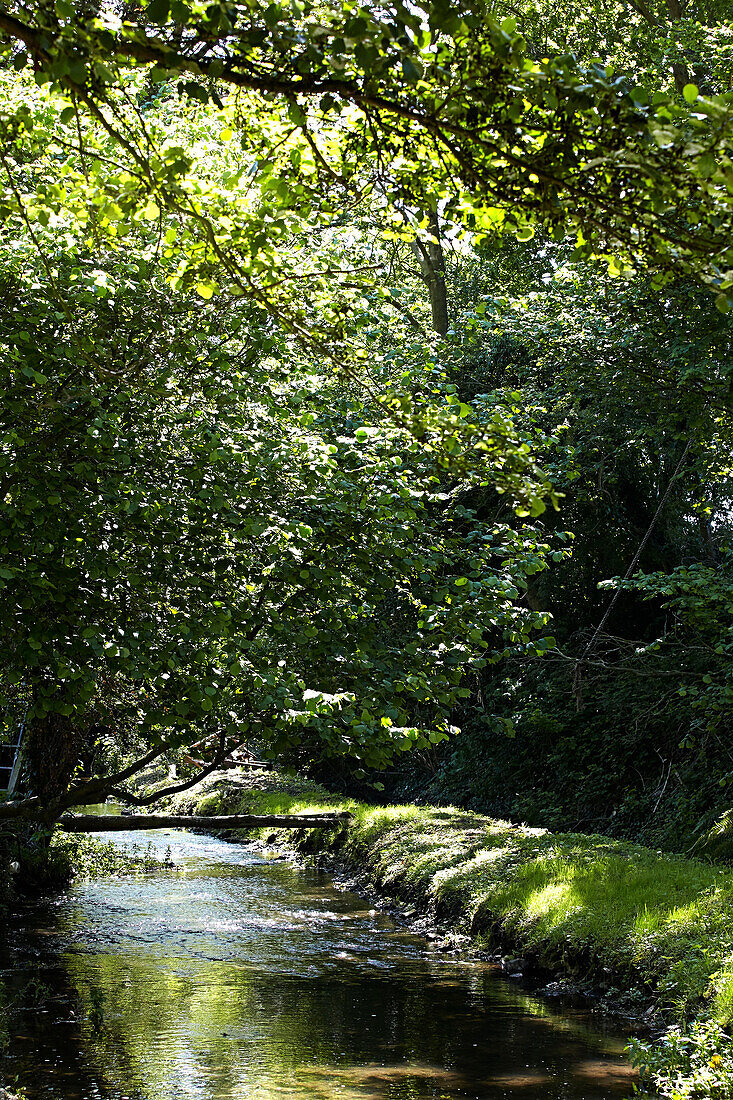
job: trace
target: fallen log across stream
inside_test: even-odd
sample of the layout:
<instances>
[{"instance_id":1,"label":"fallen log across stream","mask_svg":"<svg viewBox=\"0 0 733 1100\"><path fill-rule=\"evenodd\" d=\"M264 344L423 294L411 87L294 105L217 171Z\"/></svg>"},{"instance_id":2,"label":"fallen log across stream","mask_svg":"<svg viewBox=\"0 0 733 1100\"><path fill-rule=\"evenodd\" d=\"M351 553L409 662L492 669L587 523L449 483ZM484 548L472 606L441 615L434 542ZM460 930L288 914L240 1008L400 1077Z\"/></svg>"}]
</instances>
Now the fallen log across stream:
<instances>
[{"instance_id":1,"label":"fallen log across stream","mask_svg":"<svg viewBox=\"0 0 733 1100\"><path fill-rule=\"evenodd\" d=\"M293 815L277 814L264 815L192 816L127 815L116 816L98 815L85 815L63 816L57 821L57 826L67 832L96 832L142 830L166 828L245 829L270 826L276 828L332 828L348 822L353 817L349 811L334 813Z\"/></svg>"}]
</instances>

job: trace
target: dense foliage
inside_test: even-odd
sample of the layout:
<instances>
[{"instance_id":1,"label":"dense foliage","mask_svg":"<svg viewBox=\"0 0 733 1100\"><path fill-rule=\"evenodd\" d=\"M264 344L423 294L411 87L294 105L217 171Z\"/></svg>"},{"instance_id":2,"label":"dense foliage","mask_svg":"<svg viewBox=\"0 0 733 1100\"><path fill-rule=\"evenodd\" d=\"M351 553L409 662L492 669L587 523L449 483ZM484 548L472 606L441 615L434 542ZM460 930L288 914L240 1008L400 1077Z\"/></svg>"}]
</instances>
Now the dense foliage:
<instances>
[{"instance_id":1,"label":"dense foliage","mask_svg":"<svg viewBox=\"0 0 733 1100\"><path fill-rule=\"evenodd\" d=\"M138 773L157 763L164 790L184 791L242 744L349 785L388 786L555 827L604 831L678 849L694 844L725 856L731 827L732 565L733 38L727 0L621 0L383 4L250 0L8 0L0 5L0 660L4 733L25 729L22 790L0 804L0 818L51 822L68 807L108 796L149 804ZM729 1089L730 1061L723 1034L706 1025L638 1054L668 1096ZM728 939L719 938L718 1005L728 998ZM630 926L648 943L632 893L626 897ZM711 972L696 970L695 998Z\"/></svg>"},{"instance_id":2,"label":"dense foliage","mask_svg":"<svg viewBox=\"0 0 733 1100\"><path fill-rule=\"evenodd\" d=\"M508 250L455 268L455 300L471 313L477 295L486 307L467 339L465 312L455 327L463 333L455 376L466 395L486 388L496 400L509 390L521 393L524 415L543 426L542 462L563 497L561 510L541 519L546 532L565 525L573 533L572 554L530 584L531 605L551 612L558 647L541 662L514 657L484 678L482 693L461 716L462 738L439 758L427 757L399 780L402 787L560 828L602 830L679 848L700 837L727 802L729 755L731 425L730 414L731 327L691 285L682 281L660 295L644 280L616 283L590 267L579 268L547 248L537 251L532 264ZM495 736L503 727L511 738Z\"/></svg>"},{"instance_id":3,"label":"dense foliage","mask_svg":"<svg viewBox=\"0 0 733 1100\"><path fill-rule=\"evenodd\" d=\"M126 226L123 249L100 238L72 206L47 217L23 197L54 165L43 142L6 175L16 194L18 220L6 223L2 358L4 390L2 623L5 640L2 673L11 721L25 714L29 799L3 807L4 812L55 815L65 806L114 790L139 767L186 743L207 741L216 761L242 740L263 743L272 753L303 743L311 756L346 755L378 767L395 751L445 739L456 699L469 694L465 679L515 645L536 651L551 644L539 634L547 618L515 602L526 577L543 568L549 547L526 522L483 524L463 496L471 486L490 483L530 519L554 496L531 456L527 431L517 432L505 403L466 405L423 343L395 351L385 331L400 302L397 286L372 287L347 325L362 367L343 371L310 340L297 346L289 324L262 314L247 296L173 278L181 221L172 216L165 231L144 211ZM48 119L52 105L46 94L14 76L5 91ZM209 172L228 179L227 153L209 144ZM312 248L328 260L343 247L335 228ZM368 244L356 219L346 226L352 251ZM70 785L78 762L104 776ZM202 141L212 141L208 120L199 118ZM84 174L86 153L69 159ZM167 117L169 100L151 109Z\"/></svg>"},{"instance_id":4,"label":"dense foliage","mask_svg":"<svg viewBox=\"0 0 733 1100\"><path fill-rule=\"evenodd\" d=\"M211 735L223 745L261 735L277 750L316 731L323 747L380 765L394 747L444 737L450 710L468 674L542 626L546 618L516 605L517 585L543 565L546 547L526 525L482 524L460 493L494 466L493 482L533 508L544 483L501 405L475 412L436 377L427 427L417 439L346 381L324 375L317 364L261 332L248 307L220 300L206 307L187 296L165 302L149 263L145 289L120 261L90 274L82 258L65 278L64 309L31 297L27 270L15 277L4 312L5 466L3 604L5 681L30 697L30 725L42 747L34 769L46 796L64 793L85 735L114 730L162 748ZM395 364L386 360L381 392L389 392ZM413 374L402 372L395 400ZM414 401L424 387L417 377L411 387ZM455 466L450 483L441 468ZM115 294L97 290L103 279Z\"/></svg>"},{"instance_id":5,"label":"dense foliage","mask_svg":"<svg viewBox=\"0 0 733 1100\"><path fill-rule=\"evenodd\" d=\"M28 728L26 797L0 812L55 815L66 805L123 788L137 768L196 743L213 764L240 741L312 766L383 769L402 748L422 749L434 791L514 813L623 830L677 798L677 830L649 829L675 843L720 810L730 767L723 759L730 698L728 568L730 336L728 305L731 194L730 30L717 3L615 4L558 12L556 5L384 7L173 3L56 3L2 6L2 375L2 679L9 726L22 715Z\"/></svg>"},{"instance_id":6,"label":"dense foliage","mask_svg":"<svg viewBox=\"0 0 733 1100\"><path fill-rule=\"evenodd\" d=\"M720 308L728 307L732 179L730 106L722 91L730 81L729 38L714 10L690 11L688 19L638 4L630 42L619 41L629 29L623 5L595 13L596 32L586 41L589 14L563 13L561 30L551 5L526 10L521 34L514 15L493 14L484 3L375 6L295 1L291 4L154 0L146 6L43 0L32 9L10 3L0 13L6 63L52 93L58 122L50 126L28 102L4 105L4 133L24 151L44 144L68 165L63 179L38 179L31 198L40 209L94 220L96 239L116 241L128 218L177 215L188 234L178 245L175 286L200 285L213 294L219 277L260 303L285 309L293 326L314 328L293 291L292 276L320 281L320 272L302 250L285 247L293 235L330 224L335 212L368 199L386 231L404 237L436 211L482 235L509 229L527 241L538 224L560 241L573 232L578 256L605 254L613 269L651 256L659 274L691 271L718 290ZM147 108L174 93L207 110L224 142L234 139L225 187L212 179L207 159L170 124L171 107L160 115ZM677 85L684 79L681 56L705 54L704 95L692 76L675 95L659 72L671 66ZM7 217L18 213L19 196L11 187L3 208ZM72 167L67 152L75 148L88 154ZM583 42L581 62L568 51ZM602 56L587 56L591 42Z\"/></svg>"}]
</instances>

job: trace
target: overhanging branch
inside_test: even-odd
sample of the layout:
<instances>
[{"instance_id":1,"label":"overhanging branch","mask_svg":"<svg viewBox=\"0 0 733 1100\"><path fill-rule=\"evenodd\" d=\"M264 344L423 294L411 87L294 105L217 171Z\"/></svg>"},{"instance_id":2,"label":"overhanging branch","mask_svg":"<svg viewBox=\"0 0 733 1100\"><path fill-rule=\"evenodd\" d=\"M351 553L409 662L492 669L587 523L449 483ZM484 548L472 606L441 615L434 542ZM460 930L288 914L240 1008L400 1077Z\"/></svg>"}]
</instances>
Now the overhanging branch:
<instances>
[{"instance_id":1,"label":"overhanging branch","mask_svg":"<svg viewBox=\"0 0 733 1100\"><path fill-rule=\"evenodd\" d=\"M188 790L219 768L227 756L242 746L245 743L241 741L236 744L219 750L211 763L187 780L161 788L143 796L138 796L122 788L112 787L109 792L121 801L127 804L141 807L150 805L165 797Z\"/></svg>"}]
</instances>

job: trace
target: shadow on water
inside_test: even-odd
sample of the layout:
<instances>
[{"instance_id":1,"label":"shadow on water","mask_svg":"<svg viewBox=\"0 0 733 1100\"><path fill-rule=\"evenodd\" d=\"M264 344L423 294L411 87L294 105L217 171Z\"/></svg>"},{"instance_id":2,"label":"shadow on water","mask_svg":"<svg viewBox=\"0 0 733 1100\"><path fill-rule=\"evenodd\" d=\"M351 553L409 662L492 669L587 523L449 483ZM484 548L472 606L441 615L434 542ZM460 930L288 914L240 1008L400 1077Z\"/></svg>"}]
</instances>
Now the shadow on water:
<instances>
[{"instance_id":1,"label":"shadow on water","mask_svg":"<svg viewBox=\"0 0 733 1100\"><path fill-rule=\"evenodd\" d=\"M485 963L455 960L427 950L423 941L368 910L357 895L334 889L324 875L266 862L244 847L182 832L148 834L161 851L170 844L178 871L80 884L55 902L34 908L0 945L0 1077L23 1084L32 1100L281 1100L289 1097L316 1100L449 1100L509 1097L519 1100L619 1100L630 1092L633 1076L621 1053L622 1043L591 1028L584 1013L534 999L506 983ZM137 834L113 834L116 843L133 843Z\"/></svg>"}]
</instances>

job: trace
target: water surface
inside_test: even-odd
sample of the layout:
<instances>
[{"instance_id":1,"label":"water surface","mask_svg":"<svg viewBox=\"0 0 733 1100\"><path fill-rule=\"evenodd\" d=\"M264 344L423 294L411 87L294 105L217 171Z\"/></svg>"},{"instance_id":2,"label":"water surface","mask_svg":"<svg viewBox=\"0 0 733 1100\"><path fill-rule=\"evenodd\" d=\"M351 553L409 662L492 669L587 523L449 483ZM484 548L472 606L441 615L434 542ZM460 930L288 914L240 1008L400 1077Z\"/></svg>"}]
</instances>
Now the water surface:
<instances>
[{"instance_id":1,"label":"water surface","mask_svg":"<svg viewBox=\"0 0 733 1100\"><path fill-rule=\"evenodd\" d=\"M109 835L116 843L153 842L161 853L169 844L178 870L77 884L56 901L34 907L8 929L0 948L0 1079L24 1085L31 1100L358 1100L478 1100L505 1097L521 1100L620 1100L631 1092L632 1074L622 1055L622 1041L595 1030L586 1013L529 996L499 976L489 964L444 956L373 910L356 894L335 889L326 875L268 861L245 847L180 831Z\"/></svg>"}]
</instances>

